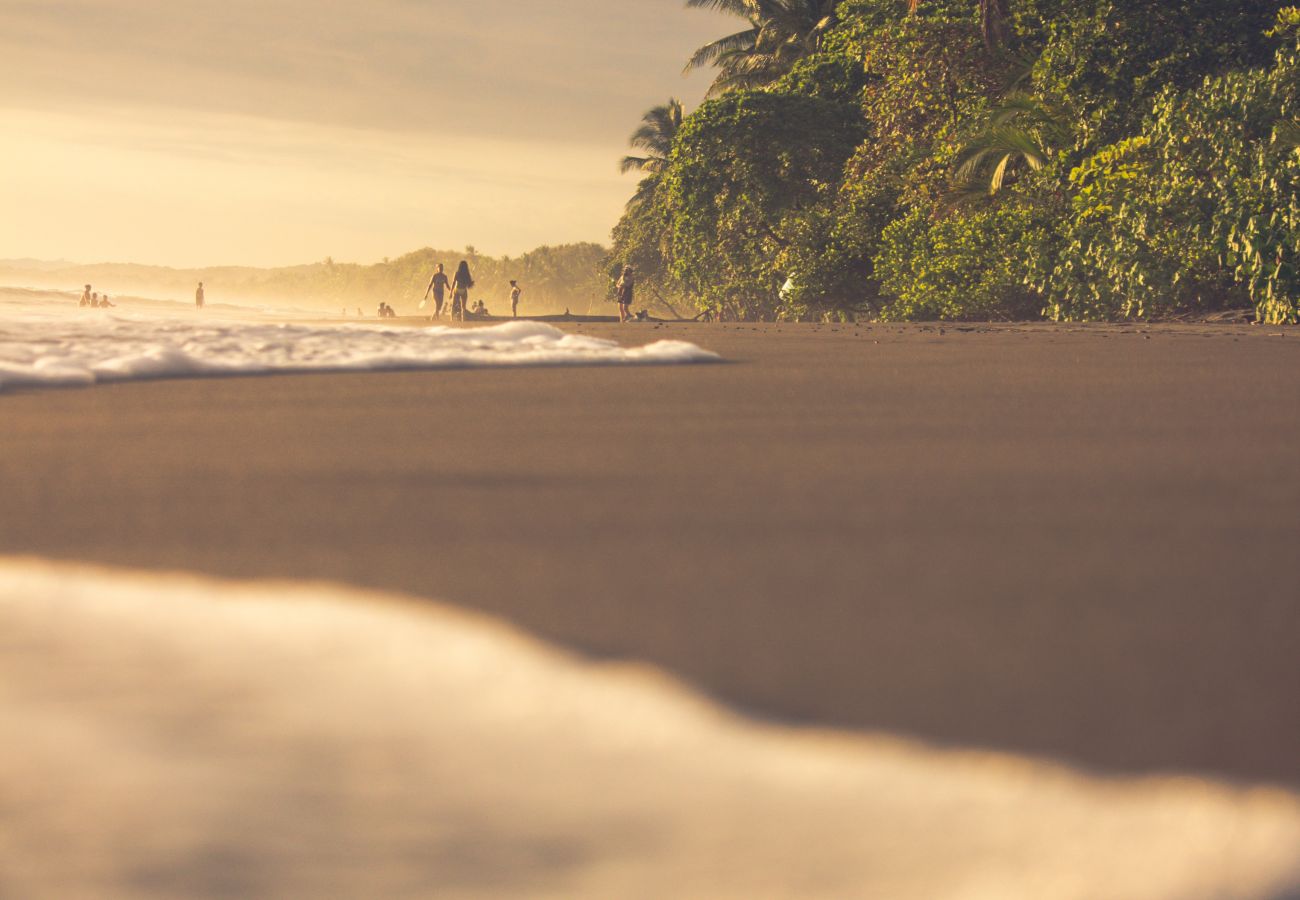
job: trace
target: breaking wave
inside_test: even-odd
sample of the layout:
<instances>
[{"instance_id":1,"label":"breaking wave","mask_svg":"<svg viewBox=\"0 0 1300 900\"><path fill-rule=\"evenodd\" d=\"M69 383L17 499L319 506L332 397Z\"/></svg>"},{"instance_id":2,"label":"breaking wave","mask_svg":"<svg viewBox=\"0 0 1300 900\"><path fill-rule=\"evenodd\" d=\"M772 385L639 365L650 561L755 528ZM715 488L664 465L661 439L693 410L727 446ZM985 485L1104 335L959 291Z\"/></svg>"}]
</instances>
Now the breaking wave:
<instances>
[{"instance_id":1,"label":"breaking wave","mask_svg":"<svg viewBox=\"0 0 1300 900\"><path fill-rule=\"evenodd\" d=\"M175 310L126 311L11 303L0 303L0 391L15 386L74 386L104 382L177 377L495 367L675 364L717 361L717 356L690 343L664 340L629 349L613 341L569 333L540 322L516 322L473 328L325 324L278 319L251 311Z\"/></svg>"}]
</instances>

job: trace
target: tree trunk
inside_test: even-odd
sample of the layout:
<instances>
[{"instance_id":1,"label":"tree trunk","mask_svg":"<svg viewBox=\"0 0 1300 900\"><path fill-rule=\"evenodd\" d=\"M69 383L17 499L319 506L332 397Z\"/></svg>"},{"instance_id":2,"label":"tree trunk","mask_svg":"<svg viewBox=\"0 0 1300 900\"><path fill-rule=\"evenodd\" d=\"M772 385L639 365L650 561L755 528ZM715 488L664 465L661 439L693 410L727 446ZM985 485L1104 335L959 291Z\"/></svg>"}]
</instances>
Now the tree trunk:
<instances>
[{"instance_id":1,"label":"tree trunk","mask_svg":"<svg viewBox=\"0 0 1300 900\"><path fill-rule=\"evenodd\" d=\"M1008 17L1010 0L979 0L981 31L987 48L993 50L1008 43L1009 33ZM909 0L909 12L915 15L920 4L920 0Z\"/></svg>"},{"instance_id":2,"label":"tree trunk","mask_svg":"<svg viewBox=\"0 0 1300 900\"><path fill-rule=\"evenodd\" d=\"M1008 11L1010 0L980 0L981 30L986 46L991 50L1003 46L1008 42L1009 34Z\"/></svg>"}]
</instances>

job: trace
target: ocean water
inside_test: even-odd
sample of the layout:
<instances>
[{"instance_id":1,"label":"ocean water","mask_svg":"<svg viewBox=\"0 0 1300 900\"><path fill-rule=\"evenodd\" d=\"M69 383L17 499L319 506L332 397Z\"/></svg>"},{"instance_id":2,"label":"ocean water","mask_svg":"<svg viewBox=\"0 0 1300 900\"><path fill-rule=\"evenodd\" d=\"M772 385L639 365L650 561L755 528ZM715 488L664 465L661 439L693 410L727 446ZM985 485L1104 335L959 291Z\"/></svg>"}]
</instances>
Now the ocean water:
<instances>
[{"instance_id":1,"label":"ocean water","mask_svg":"<svg viewBox=\"0 0 1300 900\"><path fill-rule=\"evenodd\" d=\"M321 324L302 311L208 307L202 313L181 304L135 304L114 309L81 309L72 298L56 300L8 291L0 294L0 391L17 386L76 386L106 382L176 377L523 366L661 365L717 361L717 356L690 343L666 340L629 348L612 341L570 334L543 323L517 322L474 328L383 326L374 318L369 323Z\"/></svg>"},{"instance_id":2,"label":"ocean water","mask_svg":"<svg viewBox=\"0 0 1300 900\"><path fill-rule=\"evenodd\" d=\"M1276 787L1229 785L1192 777L1103 778L1031 758L930 748L886 735L836 734L759 723L706 701L662 673L643 666L591 663L522 635L498 621L440 605L322 584L237 583L0 558L0 894L16 898L263 897L508 898L889 898L893 900L1199 900L1273 900L1300 886L1300 795Z\"/></svg>"}]
</instances>

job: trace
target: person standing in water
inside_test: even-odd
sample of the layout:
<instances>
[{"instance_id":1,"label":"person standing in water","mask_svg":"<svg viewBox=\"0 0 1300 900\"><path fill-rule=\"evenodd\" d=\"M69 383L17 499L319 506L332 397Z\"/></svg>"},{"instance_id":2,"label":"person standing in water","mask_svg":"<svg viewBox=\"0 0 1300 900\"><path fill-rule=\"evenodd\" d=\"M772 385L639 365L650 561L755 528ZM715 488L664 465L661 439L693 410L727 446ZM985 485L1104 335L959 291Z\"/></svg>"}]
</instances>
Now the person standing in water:
<instances>
[{"instance_id":1,"label":"person standing in water","mask_svg":"<svg viewBox=\"0 0 1300 900\"><path fill-rule=\"evenodd\" d=\"M617 285L617 298L620 322L624 323L630 320L632 315L630 309L634 299L634 289L635 279L634 270L631 265L625 265Z\"/></svg>"},{"instance_id":2,"label":"person standing in water","mask_svg":"<svg viewBox=\"0 0 1300 900\"><path fill-rule=\"evenodd\" d=\"M88 307L91 302L91 284L86 284L82 295L79 302L79 306L84 307Z\"/></svg>"},{"instance_id":3,"label":"person standing in water","mask_svg":"<svg viewBox=\"0 0 1300 900\"><path fill-rule=\"evenodd\" d=\"M196 290L195 299L197 309L203 309L205 304L205 295L203 283L199 282Z\"/></svg>"},{"instance_id":4,"label":"person standing in water","mask_svg":"<svg viewBox=\"0 0 1300 900\"><path fill-rule=\"evenodd\" d=\"M459 264L454 278L452 282L452 309L451 313L453 320L458 319L463 322L468 309L468 294L474 284L467 261L462 260Z\"/></svg>"},{"instance_id":5,"label":"person standing in water","mask_svg":"<svg viewBox=\"0 0 1300 900\"><path fill-rule=\"evenodd\" d=\"M430 292L432 291L435 305L434 318L440 318L444 305L446 292L451 282L445 274L443 263L439 263L424 295L424 300L427 301Z\"/></svg>"},{"instance_id":6,"label":"person standing in water","mask_svg":"<svg viewBox=\"0 0 1300 900\"><path fill-rule=\"evenodd\" d=\"M510 294L510 299L513 319L518 317L517 309L522 290L518 285L517 280L510 280L511 289Z\"/></svg>"}]
</instances>

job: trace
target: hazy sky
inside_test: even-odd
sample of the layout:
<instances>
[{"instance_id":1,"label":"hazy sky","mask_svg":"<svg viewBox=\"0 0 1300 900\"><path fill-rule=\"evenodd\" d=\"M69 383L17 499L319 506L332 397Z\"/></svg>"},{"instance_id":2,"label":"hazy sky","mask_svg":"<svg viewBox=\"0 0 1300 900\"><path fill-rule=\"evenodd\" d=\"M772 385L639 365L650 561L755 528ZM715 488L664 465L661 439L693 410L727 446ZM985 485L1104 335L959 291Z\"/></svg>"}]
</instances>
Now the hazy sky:
<instances>
[{"instance_id":1,"label":"hazy sky","mask_svg":"<svg viewBox=\"0 0 1300 900\"><path fill-rule=\"evenodd\" d=\"M707 86L707 75L684 79L679 72L691 50L739 24L716 14L686 9L680 0L25 0L0 0L0 256L178 265L298 263L323 259L372 261L427 245L514 254L540 244L605 239L636 181L616 170L643 111L675 94L694 106Z\"/></svg>"}]
</instances>

